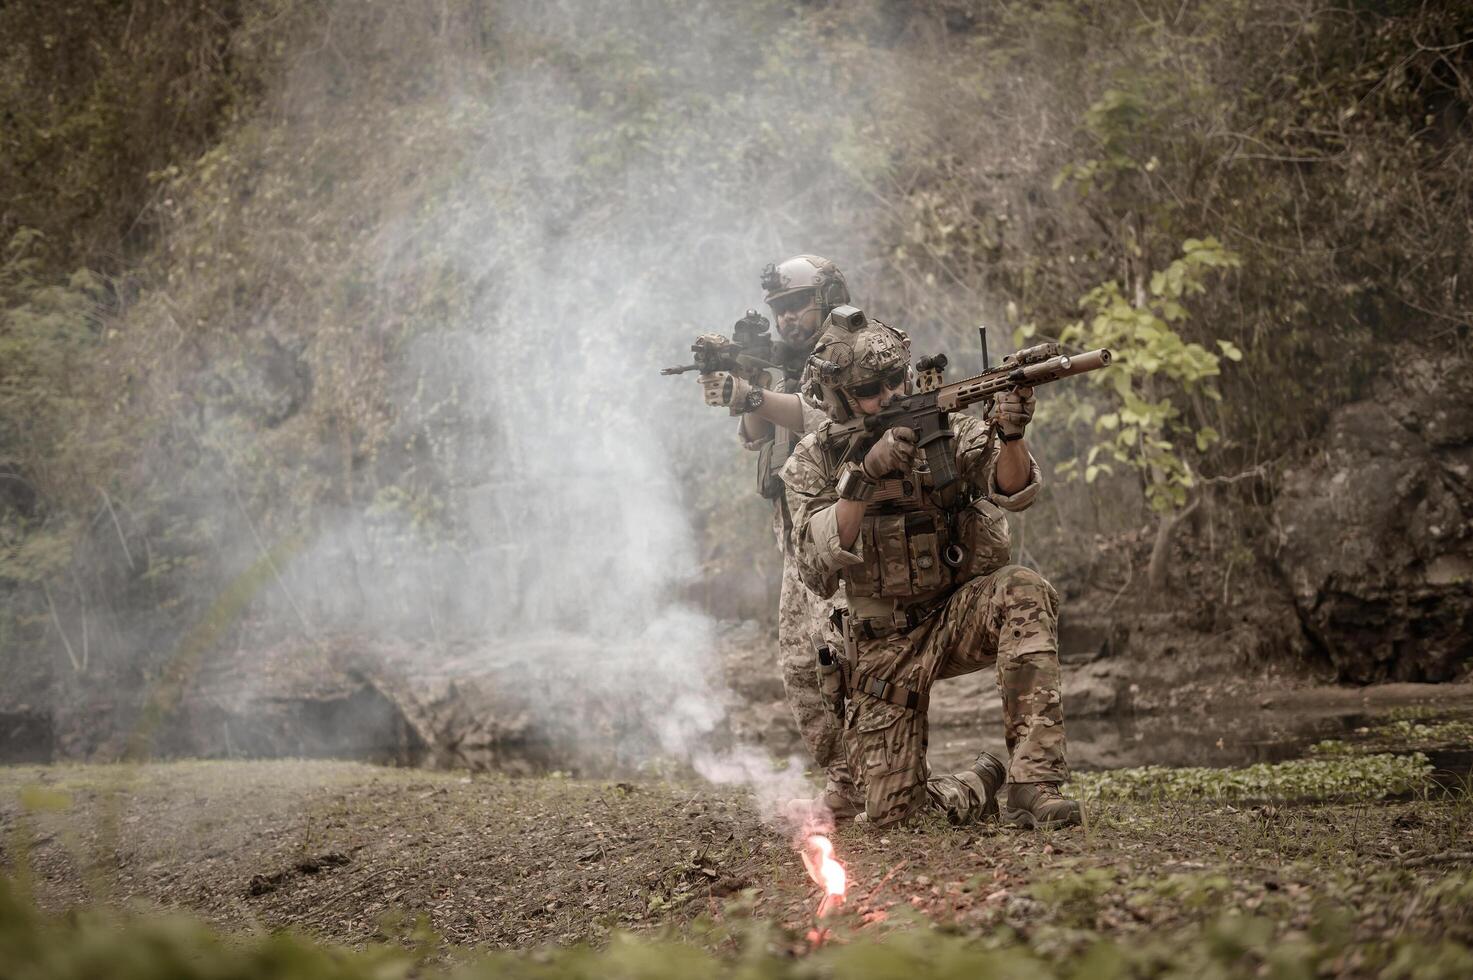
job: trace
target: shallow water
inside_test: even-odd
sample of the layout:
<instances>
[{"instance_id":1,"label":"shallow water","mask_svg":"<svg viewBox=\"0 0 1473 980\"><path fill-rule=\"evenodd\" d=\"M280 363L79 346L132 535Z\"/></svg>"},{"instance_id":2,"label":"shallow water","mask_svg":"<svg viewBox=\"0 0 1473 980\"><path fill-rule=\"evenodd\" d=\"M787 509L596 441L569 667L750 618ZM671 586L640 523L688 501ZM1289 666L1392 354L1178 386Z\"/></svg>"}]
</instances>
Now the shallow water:
<instances>
[{"instance_id":1,"label":"shallow water","mask_svg":"<svg viewBox=\"0 0 1473 980\"><path fill-rule=\"evenodd\" d=\"M1276 762L1305 757L1314 743L1332 738L1353 743L1368 738L1368 730L1389 722L1399 713L1390 708L1375 712L1274 707L1269 709L1144 715L1128 714L1068 720L1068 762L1077 772L1149 765L1227 767ZM244 729L222 752L185 753L192 756L247 758L301 757L351 759L395 765L484 769L528 776L558 771L585 778L641 778L653 772L679 772L679 765L664 764L650 769L646 752L632 745L622 752L615 742L596 758L554 739L531 737L472 751L460 745L451 753L402 738L401 725L345 725L337 715L318 718L304 714L293 728L294 739L246 739ZM982 749L1006 759L1000 720L932 728L929 758L933 773L966 769ZM1473 782L1473 744L1426 752L1435 767L1434 779L1444 787L1466 791ZM14 724L0 724L0 764L55 761L52 745L25 736ZM790 725L763 729L762 744L777 757L805 752ZM1426 719L1473 718L1473 708L1433 709Z\"/></svg>"},{"instance_id":2,"label":"shallow water","mask_svg":"<svg viewBox=\"0 0 1473 980\"><path fill-rule=\"evenodd\" d=\"M1272 763L1304 757L1314 743L1331 738L1351 742L1365 738L1365 730L1390 721L1390 710L1381 713L1291 710L1278 708L1255 711L1203 713L1190 717L1179 715L1120 715L1067 721L1068 754L1071 767L1082 771L1156 765L1171 766L1234 767L1260 763ZM933 731L929 757L933 772L953 771L968 766L981 749L1006 758L1001 732L976 732L959 726ZM1473 772L1473 745L1429 752L1440 783L1450 783ZM1438 712L1438 719L1471 717L1468 712Z\"/></svg>"}]
</instances>

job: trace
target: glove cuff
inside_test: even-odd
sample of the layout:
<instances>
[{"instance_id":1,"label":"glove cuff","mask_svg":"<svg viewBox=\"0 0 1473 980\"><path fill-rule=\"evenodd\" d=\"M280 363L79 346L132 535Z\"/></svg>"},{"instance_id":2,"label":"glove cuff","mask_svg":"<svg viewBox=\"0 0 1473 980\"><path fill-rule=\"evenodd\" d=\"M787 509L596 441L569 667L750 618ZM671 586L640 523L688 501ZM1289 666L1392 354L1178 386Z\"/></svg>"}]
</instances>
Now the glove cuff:
<instances>
[{"instance_id":1,"label":"glove cuff","mask_svg":"<svg viewBox=\"0 0 1473 980\"><path fill-rule=\"evenodd\" d=\"M841 471L836 484L836 492L841 499L861 501L868 501L873 495L876 488L876 481L869 477L861 464L848 463Z\"/></svg>"}]
</instances>

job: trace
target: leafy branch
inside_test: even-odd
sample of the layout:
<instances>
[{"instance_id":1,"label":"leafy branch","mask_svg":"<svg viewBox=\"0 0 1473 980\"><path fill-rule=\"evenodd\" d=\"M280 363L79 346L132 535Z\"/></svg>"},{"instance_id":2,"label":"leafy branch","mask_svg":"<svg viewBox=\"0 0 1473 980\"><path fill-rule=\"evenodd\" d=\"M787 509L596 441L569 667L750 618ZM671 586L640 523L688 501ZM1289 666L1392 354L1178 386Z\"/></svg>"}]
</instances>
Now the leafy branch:
<instances>
[{"instance_id":1,"label":"leafy branch","mask_svg":"<svg viewBox=\"0 0 1473 980\"><path fill-rule=\"evenodd\" d=\"M1187 298L1204 293L1216 273L1239 267L1240 258L1213 237L1185 240L1181 257L1151 275L1148 291L1138 306L1127 299L1119 281L1105 281L1085 294L1078 304L1087 315L1060 331L1061 343L1085 348L1108 347L1117 356L1110 370L1090 377L1105 399L1103 412L1088 403L1077 403L1069 419L1089 425L1093 437L1081 474L1086 484L1115 471L1115 463L1140 474L1150 506L1162 514L1185 504L1188 490L1196 483L1191 457L1205 453L1222 438L1213 427L1192 422L1178 405L1191 395L1221 400L1216 382L1222 358L1239 361L1243 354L1230 340L1216 340L1217 352L1184 339L1177 328L1188 319ZM1081 476L1077 461L1066 461L1056 471L1068 480ZM1026 324L1014 339L1021 342L1034 331Z\"/></svg>"}]
</instances>

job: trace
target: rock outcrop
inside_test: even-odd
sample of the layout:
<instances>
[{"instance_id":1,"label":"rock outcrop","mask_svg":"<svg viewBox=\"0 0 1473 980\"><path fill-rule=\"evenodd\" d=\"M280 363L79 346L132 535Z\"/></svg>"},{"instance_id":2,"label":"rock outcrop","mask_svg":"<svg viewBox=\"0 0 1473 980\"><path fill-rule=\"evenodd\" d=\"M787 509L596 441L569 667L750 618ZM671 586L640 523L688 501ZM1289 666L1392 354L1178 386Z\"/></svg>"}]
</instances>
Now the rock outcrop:
<instances>
[{"instance_id":1,"label":"rock outcrop","mask_svg":"<svg viewBox=\"0 0 1473 980\"><path fill-rule=\"evenodd\" d=\"M1307 632L1326 654L1342 680L1363 683L1388 680L1445 681L1467 670L1473 660L1473 412L1473 381L1460 362L1417 359L1401 365L1378 385L1376 398L1343 406L1333 414L1321 450L1286 472L1272 512L1279 541L1275 559L1289 587Z\"/></svg>"}]
</instances>

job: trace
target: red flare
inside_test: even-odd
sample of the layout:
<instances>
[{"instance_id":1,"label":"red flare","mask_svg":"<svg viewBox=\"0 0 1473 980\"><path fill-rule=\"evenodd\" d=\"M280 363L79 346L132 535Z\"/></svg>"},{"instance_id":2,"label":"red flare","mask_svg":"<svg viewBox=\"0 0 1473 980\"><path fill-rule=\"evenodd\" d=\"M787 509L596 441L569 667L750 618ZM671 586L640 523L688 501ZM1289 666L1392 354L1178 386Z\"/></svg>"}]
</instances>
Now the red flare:
<instances>
[{"instance_id":1,"label":"red flare","mask_svg":"<svg viewBox=\"0 0 1473 980\"><path fill-rule=\"evenodd\" d=\"M824 888L825 894L820 903L817 914L821 918L844 902L847 885L847 874L843 865L836 860L832 843L826 835L812 834L807 837L806 844L802 851L802 857L806 868L813 881Z\"/></svg>"}]
</instances>

